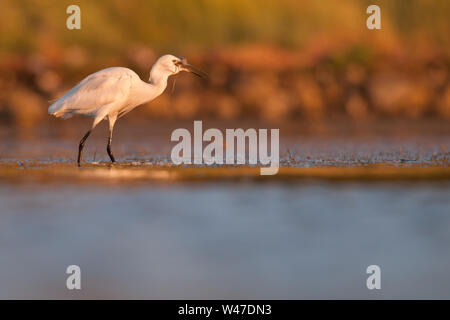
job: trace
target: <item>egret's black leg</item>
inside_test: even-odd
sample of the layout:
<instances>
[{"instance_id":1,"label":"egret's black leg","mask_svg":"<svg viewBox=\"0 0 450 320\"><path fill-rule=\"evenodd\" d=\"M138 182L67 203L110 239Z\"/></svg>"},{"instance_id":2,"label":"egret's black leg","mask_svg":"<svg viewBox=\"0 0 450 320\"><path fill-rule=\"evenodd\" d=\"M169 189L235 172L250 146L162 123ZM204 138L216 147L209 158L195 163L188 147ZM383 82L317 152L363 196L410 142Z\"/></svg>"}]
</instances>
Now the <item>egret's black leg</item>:
<instances>
[{"instance_id":1,"label":"egret's black leg","mask_svg":"<svg viewBox=\"0 0 450 320\"><path fill-rule=\"evenodd\" d=\"M84 146L85 143L87 139L91 133L92 129L86 133L80 141L79 145L78 158L77 162L79 167L80 167L81 157L82 157L82 153Z\"/></svg>"},{"instance_id":2,"label":"egret's black leg","mask_svg":"<svg viewBox=\"0 0 450 320\"><path fill-rule=\"evenodd\" d=\"M109 123L109 138L107 146L107 152L110 158L112 163L116 162L115 161L115 159L112 153L112 149L111 148L113 131L115 123L117 119L117 115L108 115Z\"/></svg>"},{"instance_id":3,"label":"egret's black leg","mask_svg":"<svg viewBox=\"0 0 450 320\"><path fill-rule=\"evenodd\" d=\"M112 141L112 137L111 134L108 140L107 148L107 152L110 158L112 163L116 162L115 161L115 159L112 153L111 147Z\"/></svg>"}]
</instances>

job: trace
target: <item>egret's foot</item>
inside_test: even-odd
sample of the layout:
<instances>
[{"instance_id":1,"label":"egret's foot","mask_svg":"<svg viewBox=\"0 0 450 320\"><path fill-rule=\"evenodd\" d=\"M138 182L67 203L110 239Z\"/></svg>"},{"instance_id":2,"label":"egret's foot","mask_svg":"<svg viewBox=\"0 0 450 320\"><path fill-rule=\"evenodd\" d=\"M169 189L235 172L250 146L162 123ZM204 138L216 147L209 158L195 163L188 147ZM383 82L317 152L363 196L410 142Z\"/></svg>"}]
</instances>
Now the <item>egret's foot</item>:
<instances>
[{"instance_id":1,"label":"egret's foot","mask_svg":"<svg viewBox=\"0 0 450 320\"><path fill-rule=\"evenodd\" d=\"M115 161L111 161L110 163L109 161L109 165L107 162L106 166L111 167L116 167L114 166L118 163Z\"/></svg>"},{"instance_id":2,"label":"egret's foot","mask_svg":"<svg viewBox=\"0 0 450 320\"><path fill-rule=\"evenodd\" d=\"M80 167L81 167L81 146L80 148L77 160L77 166Z\"/></svg>"}]
</instances>

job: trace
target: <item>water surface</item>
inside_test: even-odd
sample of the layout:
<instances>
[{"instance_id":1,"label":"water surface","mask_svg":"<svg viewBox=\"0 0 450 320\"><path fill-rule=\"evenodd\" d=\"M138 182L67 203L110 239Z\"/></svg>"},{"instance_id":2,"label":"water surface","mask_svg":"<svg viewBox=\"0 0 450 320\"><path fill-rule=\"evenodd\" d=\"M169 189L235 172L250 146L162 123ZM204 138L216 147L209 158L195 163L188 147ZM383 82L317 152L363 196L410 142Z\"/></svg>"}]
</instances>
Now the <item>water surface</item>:
<instances>
[{"instance_id":1,"label":"water surface","mask_svg":"<svg viewBox=\"0 0 450 320\"><path fill-rule=\"evenodd\" d=\"M217 298L288 299L313 298L450 298L450 249L450 182L336 183L303 181L292 183L209 183L145 184L138 187L128 186L52 184L43 185L25 184L0 184L0 298L163 298L176 299ZM82 290L76 292L65 289L65 268L71 264L80 265L82 272ZM382 291L369 291L366 287L366 267L373 263L382 268Z\"/></svg>"}]
</instances>

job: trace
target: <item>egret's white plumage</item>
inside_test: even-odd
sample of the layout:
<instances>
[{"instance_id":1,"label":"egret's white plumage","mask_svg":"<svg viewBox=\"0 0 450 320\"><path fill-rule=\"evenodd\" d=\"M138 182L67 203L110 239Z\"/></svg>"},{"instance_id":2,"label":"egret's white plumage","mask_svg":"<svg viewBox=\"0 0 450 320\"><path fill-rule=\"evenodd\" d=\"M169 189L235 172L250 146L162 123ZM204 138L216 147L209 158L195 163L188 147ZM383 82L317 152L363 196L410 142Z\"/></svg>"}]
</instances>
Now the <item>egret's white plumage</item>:
<instances>
[{"instance_id":1,"label":"egret's white plumage","mask_svg":"<svg viewBox=\"0 0 450 320\"><path fill-rule=\"evenodd\" d=\"M113 110L115 106L119 106L128 98L132 84L140 84L141 80L132 70L125 68L117 67L113 67L102 70L90 75L84 79L62 97L49 107L49 113L57 117L68 118L75 114L97 117L105 113L105 115Z\"/></svg>"},{"instance_id":2,"label":"egret's white plumage","mask_svg":"<svg viewBox=\"0 0 450 320\"><path fill-rule=\"evenodd\" d=\"M91 130L89 130L80 142L78 158L78 164L80 164L81 155L85 140L98 123L108 117L110 128L110 137L108 143L107 150L110 157L113 162L115 161L111 151L112 132L116 120L136 107L152 100L163 93L167 85L167 80L169 76L179 73L181 71L188 71L200 76L206 75L201 71L188 64L185 59L181 59L172 55L164 55L158 59L151 69L148 83L141 80L139 76L133 71L127 68L119 67L113 67L101 70L88 76L50 106L48 110L49 114L66 119L74 115L81 115L95 117Z\"/></svg>"}]
</instances>

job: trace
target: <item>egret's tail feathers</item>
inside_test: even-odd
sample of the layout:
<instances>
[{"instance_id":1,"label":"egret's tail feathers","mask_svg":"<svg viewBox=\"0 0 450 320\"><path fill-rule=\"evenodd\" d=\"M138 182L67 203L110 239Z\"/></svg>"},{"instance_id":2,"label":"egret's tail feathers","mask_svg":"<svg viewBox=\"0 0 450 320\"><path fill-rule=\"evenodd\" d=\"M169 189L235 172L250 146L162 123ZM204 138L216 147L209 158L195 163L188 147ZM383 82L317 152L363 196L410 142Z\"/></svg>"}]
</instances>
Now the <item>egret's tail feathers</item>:
<instances>
[{"instance_id":1,"label":"egret's tail feathers","mask_svg":"<svg viewBox=\"0 0 450 320\"><path fill-rule=\"evenodd\" d=\"M58 111L54 113L52 113L52 115L58 118L66 119L71 118L73 114L71 114L73 113L67 110L61 110L59 111Z\"/></svg>"},{"instance_id":2,"label":"egret's tail feathers","mask_svg":"<svg viewBox=\"0 0 450 320\"><path fill-rule=\"evenodd\" d=\"M72 115L73 109L66 108L63 103L59 100L54 103L48 108L48 113L56 117L66 119L71 117Z\"/></svg>"}]
</instances>

